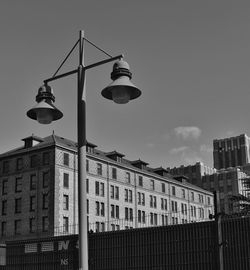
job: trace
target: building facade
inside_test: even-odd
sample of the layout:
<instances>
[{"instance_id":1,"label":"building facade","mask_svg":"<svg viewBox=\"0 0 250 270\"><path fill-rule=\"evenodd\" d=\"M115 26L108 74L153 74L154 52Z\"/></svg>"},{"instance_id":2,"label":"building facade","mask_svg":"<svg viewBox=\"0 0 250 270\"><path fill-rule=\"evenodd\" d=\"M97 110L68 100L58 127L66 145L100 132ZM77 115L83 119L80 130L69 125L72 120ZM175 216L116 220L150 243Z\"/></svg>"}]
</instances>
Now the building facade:
<instances>
[{"instance_id":1,"label":"building facade","mask_svg":"<svg viewBox=\"0 0 250 270\"><path fill-rule=\"evenodd\" d=\"M241 135L233 137L221 139L215 139L213 142L213 149L214 167L217 169L225 169L231 167L243 166L248 163L250 162L250 155L249 148L250 138L245 134L241 134Z\"/></svg>"},{"instance_id":2,"label":"building facade","mask_svg":"<svg viewBox=\"0 0 250 270\"><path fill-rule=\"evenodd\" d=\"M232 214L240 211L238 205L234 202L233 198L242 195L248 197L250 193L250 190L247 190L245 185L246 179L250 179L248 175L247 170L250 172L250 167L246 165L243 167L233 167L225 169L218 170L206 166L200 162L195 163L197 164L192 165L169 168L169 172L175 177L179 175L187 176L187 181L211 192L217 191L219 196L221 210L227 214Z\"/></svg>"},{"instance_id":3,"label":"building facade","mask_svg":"<svg viewBox=\"0 0 250 270\"><path fill-rule=\"evenodd\" d=\"M209 167L205 165L201 162L197 162L193 165L188 165L186 166L182 165L178 167L168 168L169 173L174 176L183 175L187 177L189 182L194 185L196 185L202 188L203 188L203 185L202 178L204 175L208 175L212 174L216 172L216 169Z\"/></svg>"},{"instance_id":4,"label":"building facade","mask_svg":"<svg viewBox=\"0 0 250 270\"><path fill-rule=\"evenodd\" d=\"M124 158L123 154L116 151L106 152L98 150L96 145L88 143L86 147L87 153L86 165L87 177L86 181L87 195L87 210L89 230L98 231L116 230L152 226L169 225L207 220L209 216L213 211L213 194L182 179L177 180L170 176L167 170L161 167L153 169L149 167L147 163L141 160L130 161ZM0 227L1 240L29 238L49 236L65 233L77 233L78 215L77 157L76 142L54 135L43 138L37 137L33 135L23 139L24 145L19 148L0 155L0 184L1 204Z\"/></svg>"}]
</instances>

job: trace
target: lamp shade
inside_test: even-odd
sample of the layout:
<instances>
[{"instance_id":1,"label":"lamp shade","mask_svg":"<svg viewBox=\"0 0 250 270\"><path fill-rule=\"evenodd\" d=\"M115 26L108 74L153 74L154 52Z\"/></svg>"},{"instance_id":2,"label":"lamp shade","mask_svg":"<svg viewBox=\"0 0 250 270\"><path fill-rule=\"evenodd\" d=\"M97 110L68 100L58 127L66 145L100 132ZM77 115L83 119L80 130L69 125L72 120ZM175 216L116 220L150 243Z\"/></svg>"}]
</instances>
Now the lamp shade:
<instances>
[{"instance_id":1,"label":"lamp shade","mask_svg":"<svg viewBox=\"0 0 250 270\"><path fill-rule=\"evenodd\" d=\"M126 61L120 60L114 64L113 68L113 72L111 73L111 77L113 80L113 82L101 91L102 96L106 98L114 101L115 103L122 104L128 103L129 101L138 97L141 95L141 91L131 82L132 74L129 69L129 66Z\"/></svg>"},{"instance_id":2,"label":"lamp shade","mask_svg":"<svg viewBox=\"0 0 250 270\"><path fill-rule=\"evenodd\" d=\"M27 116L32 119L37 121L42 124L49 124L53 121L57 120L63 117L63 113L58 109L50 102L45 102L47 101L43 100L38 103L31 109L27 112Z\"/></svg>"}]
</instances>

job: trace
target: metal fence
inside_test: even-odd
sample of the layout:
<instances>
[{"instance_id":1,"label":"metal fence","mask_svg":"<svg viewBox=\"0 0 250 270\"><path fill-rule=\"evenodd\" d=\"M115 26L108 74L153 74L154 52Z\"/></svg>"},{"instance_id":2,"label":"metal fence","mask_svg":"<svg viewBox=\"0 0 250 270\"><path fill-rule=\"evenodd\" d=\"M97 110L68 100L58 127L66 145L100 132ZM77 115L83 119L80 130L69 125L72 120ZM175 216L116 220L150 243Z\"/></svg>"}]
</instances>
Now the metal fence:
<instances>
[{"instance_id":1,"label":"metal fence","mask_svg":"<svg viewBox=\"0 0 250 270\"><path fill-rule=\"evenodd\" d=\"M218 237L217 230L218 226L217 221L215 221L166 226L158 226L154 227L129 230L124 230L109 232L89 233L89 269L92 270L159 270L163 269L174 270L250 270L250 217L231 217L222 219L221 223L222 237L222 242L218 243ZM78 256L77 243L77 235L66 235L63 236L12 242L7 242L7 263L6 270L11 269L47 269L77 269ZM220 245L223 255L224 269L220 268L218 252L218 245Z\"/></svg>"}]
</instances>

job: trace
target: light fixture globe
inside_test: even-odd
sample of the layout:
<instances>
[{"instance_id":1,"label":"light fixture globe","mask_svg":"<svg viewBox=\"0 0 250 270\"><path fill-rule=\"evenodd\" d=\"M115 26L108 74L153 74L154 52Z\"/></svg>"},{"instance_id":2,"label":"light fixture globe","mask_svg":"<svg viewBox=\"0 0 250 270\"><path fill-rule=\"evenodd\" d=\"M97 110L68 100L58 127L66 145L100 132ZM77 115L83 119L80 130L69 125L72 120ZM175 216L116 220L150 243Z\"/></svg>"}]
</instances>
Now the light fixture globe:
<instances>
[{"instance_id":1,"label":"light fixture globe","mask_svg":"<svg viewBox=\"0 0 250 270\"><path fill-rule=\"evenodd\" d=\"M49 124L53 121L55 121L63 117L63 113L58 109L54 106L53 102L55 101L55 98L51 87L47 85L43 85L43 86L39 88L38 93L36 97L36 101L38 102L34 107L27 112L27 116L32 119L37 121L42 124Z\"/></svg>"},{"instance_id":2,"label":"light fixture globe","mask_svg":"<svg viewBox=\"0 0 250 270\"><path fill-rule=\"evenodd\" d=\"M106 98L114 101L115 103L122 104L128 103L129 101L138 97L141 95L141 91L131 82L132 74L129 69L129 67L128 63L123 60L118 60L113 66L113 70L111 74L111 78L113 82L101 91L102 96Z\"/></svg>"}]
</instances>

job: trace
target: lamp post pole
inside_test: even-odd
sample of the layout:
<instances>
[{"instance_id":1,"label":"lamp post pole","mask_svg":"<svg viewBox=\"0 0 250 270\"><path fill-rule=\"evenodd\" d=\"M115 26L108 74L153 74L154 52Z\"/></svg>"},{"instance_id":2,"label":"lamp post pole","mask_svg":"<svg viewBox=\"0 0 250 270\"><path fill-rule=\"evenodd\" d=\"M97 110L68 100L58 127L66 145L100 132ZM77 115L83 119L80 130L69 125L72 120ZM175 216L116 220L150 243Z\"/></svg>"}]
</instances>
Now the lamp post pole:
<instances>
[{"instance_id":1,"label":"lamp post pole","mask_svg":"<svg viewBox=\"0 0 250 270\"><path fill-rule=\"evenodd\" d=\"M77 75L77 139L78 147L77 145L78 153L78 210L79 248L79 270L88 270L88 246L87 211L86 202L87 198L86 189L86 109L85 76L85 71L83 65L83 51L83 31L80 31L79 44L79 63Z\"/></svg>"},{"instance_id":2,"label":"lamp post pole","mask_svg":"<svg viewBox=\"0 0 250 270\"><path fill-rule=\"evenodd\" d=\"M86 186L86 106L85 72L89 69L102 65L115 60L119 60L114 64L112 73L111 74L112 83L101 91L104 98L110 99L119 104L124 104L133 99L137 98L141 95L141 91L131 82L132 74L129 69L129 65L125 61L121 60L124 55L120 55L113 57L88 40L84 36L84 32L80 30L79 39L52 77L44 80L44 85L39 88L36 98L37 104L26 113L28 117L43 124L49 124L53 121L60 119L64 114L54 106L55 97L54 97L52 89L48 84L50 82L73 74L77 74L77 140L78 162L78 211L79 243L79 270L88 270L88 234L87 207L86 202L87 201ZM109 58L86 66L84 64L84 41L86 41L104 53L109 56ZM78 43L79 45L79 63L78 68L62 74L56 75L69 56L75 48Z\"/></svg>"}]
</instances>

